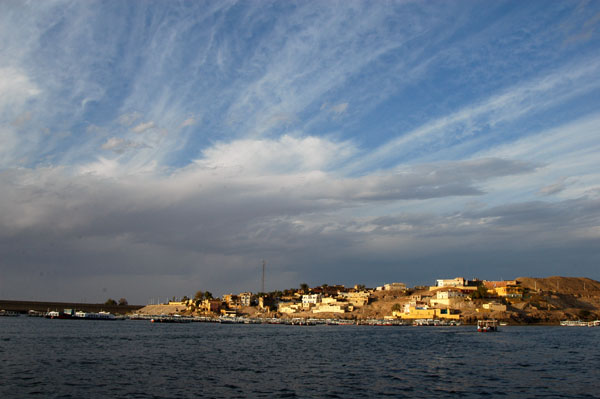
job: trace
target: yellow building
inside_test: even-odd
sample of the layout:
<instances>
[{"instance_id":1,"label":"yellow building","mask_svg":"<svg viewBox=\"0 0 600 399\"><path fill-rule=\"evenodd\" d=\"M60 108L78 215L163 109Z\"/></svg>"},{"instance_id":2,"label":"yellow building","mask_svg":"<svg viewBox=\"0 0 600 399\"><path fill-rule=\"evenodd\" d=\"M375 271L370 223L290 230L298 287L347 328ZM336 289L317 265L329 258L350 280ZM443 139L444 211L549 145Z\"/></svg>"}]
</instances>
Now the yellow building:
<instances>
[{"instance_id":1,"label":"yellow building","mask_svg":"<svg viewBox=\"0 0 600 399\"><path fill-rule=\"evenodd\" d=\"M240 305L240 301L238 296L233 294L226 294L222 296L223 300L229 308L238 308Z\"/></svg>"},{"instance_id":2,"label":"yellow building","mask_svg":"<svg viewBox=\"0 0 600 399\"><path fill-rule=\"evenodd\" d=\"M370 293L366 291L359 292L348 292L340 293L338 297L345 300L352 305L358 307L364 306L368 304L370 299Z\"/></svg>"},{"instance_id":3,"label":"yellow building","mask_svg":"<svg viewBox=\"0 0 600 399\"><path fill-rule=\"evenodd\" d=\"M283 302L278 304L277 312L289 314L298 312L302 310L302 304L298 303Z\"/></svg>"},{"instance_id":4,"label":"yellow building","mask_svg":"<svg viewBox=\"0 0 600 399\"><path fill-rule=\"evenodd\" d=\"M502 287L497 287L493 288L493 290L496 294L497 295L501 297L510 298L521 299L523 296L523 288L518 286L506 286Z\"/></svg>"},{"instance_id":5,"label":"yellow building","mask_svg":"<svg viewBox=\"0 0 600 399\"><path fill-rule=\"evenodd\" d=\"M403 311L394 311L392 316L404 319L437 319L435 318L453 319L458 320L460 316L459 312L455 310L446 308L430 308L426 306L416 306L413 304L406 304Z\"/></svg>"}]
</instances>

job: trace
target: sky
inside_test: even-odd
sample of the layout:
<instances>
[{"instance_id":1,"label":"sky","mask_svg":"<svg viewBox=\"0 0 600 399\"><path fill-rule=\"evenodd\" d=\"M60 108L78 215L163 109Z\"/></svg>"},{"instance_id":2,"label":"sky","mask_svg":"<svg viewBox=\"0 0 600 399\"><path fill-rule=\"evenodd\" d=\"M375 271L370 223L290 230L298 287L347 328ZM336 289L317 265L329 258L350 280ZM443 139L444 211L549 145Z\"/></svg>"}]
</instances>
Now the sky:
<instances>
[{"instance_id":1,"label":"sky","mask_svg":"<svg viewBox=\"0 0 600 399\"><path fill-rule=\"evenodd\" d=\"M510 279L521 276L582 276L600 280L600 2L596 1L207 1L38 1L4 0L0 2L0 299L96 302L124 297L137 305L207 290L216 295L261 290L262 261L266 262L265 291L280 290L305 284L379 285L392 282L429 286L438 278Z\"/></svg>"}]
</instances>

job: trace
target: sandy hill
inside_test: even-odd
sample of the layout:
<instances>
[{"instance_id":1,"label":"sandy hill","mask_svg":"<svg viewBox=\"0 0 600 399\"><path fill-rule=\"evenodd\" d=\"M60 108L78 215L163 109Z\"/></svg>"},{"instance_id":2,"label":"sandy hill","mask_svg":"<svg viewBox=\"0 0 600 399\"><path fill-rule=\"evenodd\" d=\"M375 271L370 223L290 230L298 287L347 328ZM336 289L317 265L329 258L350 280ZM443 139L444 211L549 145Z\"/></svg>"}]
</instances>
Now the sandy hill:
<instances>
[{"instance_id":1,"label":"sandy hill","mask_svg":"<svg viewBox=\"0 0 600 399\"><path fill-rule=\"evenodd\" d=\"M166 314L164 315L181 314L186 310L185 306L179 305L170 305L167 304L163 305L148 305L142 308L135 312L135 313L151 315L157 315Z\"/></svg>"},{"instance_id":2,"label":"sandy hill","mask_svg":"<svg viewBox=\"0 0 600 399\"><path fill-rule=\"evenodd\" d=\"M553 277L541 278L520 277L516 279L520 282L522 286L531 289L535 289L543 291L552 291L565 294L593 294L600 295L600 282L588 278L578 277L569 277L551 276Z\"/></svg>"}]
</instances>

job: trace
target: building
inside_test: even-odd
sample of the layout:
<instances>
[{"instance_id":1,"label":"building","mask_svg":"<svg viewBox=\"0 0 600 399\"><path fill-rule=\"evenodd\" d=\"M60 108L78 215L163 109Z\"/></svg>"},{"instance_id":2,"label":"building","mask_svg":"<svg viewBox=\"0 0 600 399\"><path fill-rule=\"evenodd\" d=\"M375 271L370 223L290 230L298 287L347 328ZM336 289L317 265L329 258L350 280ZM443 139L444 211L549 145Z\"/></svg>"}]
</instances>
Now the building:
<instances>
[{"instance_id":1,"label":"building","mask_svg":"<svg viewBox=\"0 0 600 399\"><path fill-rule=\"evenodd\" d=\"M338 294L338 298L342 299L346 301L352 305L358 307L364 306L368 304L371 296L369 292L365 291L361 291L359 292L346 292Z\"/></svg>"},{"instance_id":2,"label":"building","mask_svg":"<svg viewBox=\"0 0 600 399\"><path fill-rule=\"evenodd\" d=\"M226 294L222 296L224 302L228 308L232 309L236 309L240 307L241 305L240 300L238 296L233 294Z\"/></svg>"},{"instance_id":3,"label":"building","mask_svg":"<svg viewBox=\"0 0 600 399\"><path fill-rule=\"evenodd\" d=\"M284 313L289 314L298 312L302 310L302 304L291 302L282 302L278 304L277 311L281 313Z\"/></svg>"},{"instance_id":4,"label":"building","mask_svg":"<svg viewBox=\"0 0 600 399\"><path fill-rule=\"evenodd\" d=\"M400 290L404 291L407 289L406 284L397 282L393 283L388 283L381 286L376 287L376 291L383 291Z\"/></svg>"},{"instance_id":5,"label":"building","mask_svg":"<svg viewBox=\"0 0 600 399\"><path fill-rule=\"evenodd\" d=\"M241 306L247 307L248 306L252 306L253 300L253 296L251 292L244 292L239 294L239 298Z\"/></svg>"},{"instance_id":6,"label":"building","mask_svg":"<svg viewBox=\"0 0 600 399\"><path fill-rule=\"evenodd\" d=\"M483 283L486 288L492 293L500 297L512 299L521 299L523 296L523 289L520 285L518 281L514 280L507 280L505 281L484 281Z\"/></svg>"},{"instance_id":7,"label":"building","mask_svg":"<svg viewBox=\"0 0 600 399\"><path fill-rule=\"evenodd\" d=\"M393 282L395 283L389 283L384 285L384 290L388 291L395 290L400 290L404 291L407 289L406 284L398 282Z\"/></svg>"},{"instance_id":8,"label":"building","mask_svg":"<svg viewBox=\"0 0 600 399\"><path fill-rule=\"evenodd\" d=\"M268 296L260 296L258 299L258 305L261 310L270 310L274 309L276 303L272 297ZM290 302L292 301L287 301Z\"/></svg>"},{"instance_id":9,"label":"building","mask_svg":"<svg viewBox=\"0 0 600 399\"><path fill-rule=\"evenodd\" d=\"M482 308L485 310L490 311L505 311L507 310L507 306L503 304L496 302L490 302L482 304ZM481 309L477 309L478 312Z\"/></svg>"},{"instance_id":10,"label":"building","mask_svg":"<svg viewBox=\"0 0 600 399\"><path fill-rule=\"evenodd\" d=\"M313 313L345 313L348 309L348 303L336 302L332 301L328 303L321 303L312 310Z\"/></svg>"},{"instance_id":11,"label":"building","mask_svg":"<svg viewBox=\"0 0 600 399\"><path fill-rule=\"evenodd\" d=\"M219 300L211 299L206 299L202 301L201 305L201 309L206 312L210 312L217 313L220 311L222 304L223 303Z\"/></svg>"},{"instance_id":12,"label":"building","mask_svg":"<svg viewBox=\"0 0 600 399\"><path fill-rule=\"evenodd\" d=\"M398 318L407 319L432 319L441 318L458 320L460 317L459 311L447 308L432 308L426 305L417 305L413 303L405 304L404 309L399 311L393 311L393 316Z\"/></svg>"},{"instance_id":13,"label":"building","mask_svg":"<svg viewBox=\"0 0 600 399\"><path fill-rule=\"evenodd\" d=\"M305 306L315 305L321 302L322 300L322 295L320 294L304 294L306 295L302 295L302 304Z\"/></svg>"},{"instance_id":14,"label":"building","mask_svg":"<svg viewBox=\"0 0 600 399\"><path fill-rule=\"evenodd\" d=\"M465 287L467 284L467 280L462 277L456 277L458 278L450 279L440 279L436 280L436 284L435 287Z\"/></svg>"},{"instance_id":15,"label":"building","mask_svg":"<svg viewBox=\"0 0 600 399\"><path fill-rule=\"evenodd\" d=\"M430 304L433 306L440 306L451 307L463 302L466 296L461 289L453 288L447 288L443 289L437 290L435 297L430 299Z\"/></svg>"}]
</instances>

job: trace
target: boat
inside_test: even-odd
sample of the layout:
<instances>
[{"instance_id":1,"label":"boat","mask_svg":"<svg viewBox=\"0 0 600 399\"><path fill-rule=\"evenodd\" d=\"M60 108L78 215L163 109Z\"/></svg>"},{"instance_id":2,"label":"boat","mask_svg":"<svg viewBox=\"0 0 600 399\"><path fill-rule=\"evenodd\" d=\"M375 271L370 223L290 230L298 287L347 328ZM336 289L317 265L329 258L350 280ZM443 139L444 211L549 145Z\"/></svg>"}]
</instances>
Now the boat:
<instances>
[{"instance_id":1,"label":"boat","mask_svg":"<svg viewBox=\"0 0 600 399\"><path fill-rule=\"evenodd\" d=\"M584 327L588 326L588 322L579 320L564 320L566 321L561 321L560 324L561 326L574 327Z\"/></svg>"},{"instance_id":2,"label":"boat","mask_svg":"<svg viewBox=\"0 0 600 399\"><path fill-rule=\"evenodd\" d=\"M103 311L97 312L92 312L74 311L71 309L65 309L61 312L57 311L50 311L45 314L44 318L55 319L62 319L85 320L116 320L116 316L108 312Z\"/></svg>"},{"instance_id":3,"label":"boat","mask_svg":"<svg viewBox=\"0 0 600 399\"><path fill-rule=\"evenodd\" d=\"M57 311L49 311L45 314L44 318L55 319L73 319L74 317L75 312L74 312L70 309L63 309L65 310L61 312Z\"/></svg>"},{"instance_id":4,"label":"boat","mask_svg":"<svg viewBox=\"0 0 600 399\"><path fill-rule=\"evenodd\" d=\"M17 317L21 315L17 312L4 310L0 310L0 316L9 317Z\"/></svg>"},{"instance_id":5,"label":"boat","mask_svg":"<svg viewBox=\"0 0 600 399\"><path fill-rule=\"evenodd\" d=\"M46 313L38 311L34 310L29 310L27 314L29 318L30 317L44 317Z\"/></svg>"},{"instance_id":6,"label":"boat","mask_svg":"<svg viewBox=\"0 0 600 399\"><path fill-rule=\"evenodd\" d=\"M599 327L600 325L600 320L591 321L587 322L588 321L574 320L566 320L560 322L561 327L562 326L577 327Z\"/></svg>"},{"instance_id":7,"label":"boat","mask_svg":"<svg viewBox=\"0 0 600 399\"><path fill-rule=\"evenodd\" d=\"M116 320L116 316L108 312L102 311L101 311L97 313L93 312L89 312L77 311L79 312L75 312L75 318L83 319L88 320Z\"/></svg>"},{"instance_id":8,"label":"boat","mask_svg":"<svg viewBox=\"0 0 600 399\"><path fill-rule=\"evenodd\" d=\"M477 323L477 331L480 332L494 332L498 331L498 321L494 319L485 319L483 320L478 320Z\"/></svg>"},{"instance_id":9,"label":"boat","mask_svg":"<svg viewBox=\"0 0 600 399\"><path fill-rule=\"evenodd\" d=\"M162 315L151 318L150 321L152 323L191 323L192 319L187 317L183 317L179 315Z\"/></svg>"}]
</instances>

